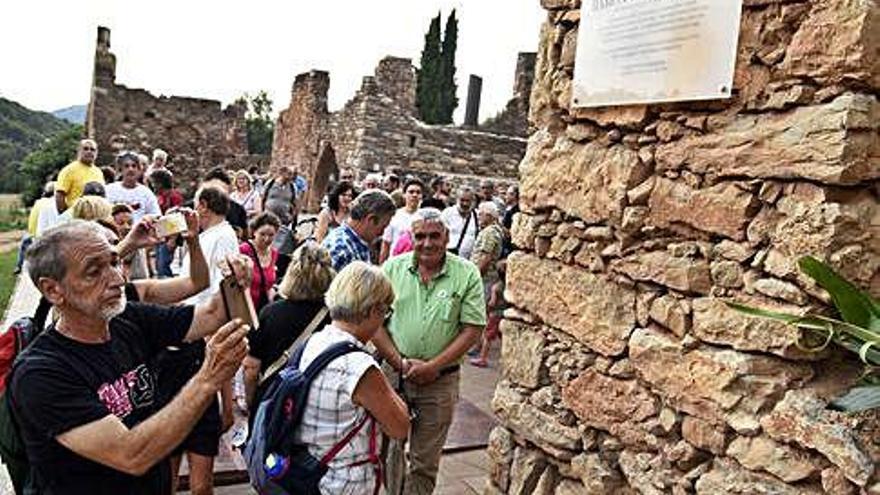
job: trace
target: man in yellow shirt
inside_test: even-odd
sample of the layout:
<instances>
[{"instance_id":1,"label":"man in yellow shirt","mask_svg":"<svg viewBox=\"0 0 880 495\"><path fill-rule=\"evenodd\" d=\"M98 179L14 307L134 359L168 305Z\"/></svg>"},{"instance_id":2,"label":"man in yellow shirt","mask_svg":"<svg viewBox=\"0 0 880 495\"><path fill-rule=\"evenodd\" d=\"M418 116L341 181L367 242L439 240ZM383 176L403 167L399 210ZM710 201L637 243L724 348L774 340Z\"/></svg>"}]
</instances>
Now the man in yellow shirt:
<instances>
[{"instance_id":1,"label":"man in yellow shirt","mask_svg":"<svg viewBox=\"0 0 880 495\"><path fill-rule=\"evenodd\" d=\"M24 259L24 254L30 245L36 237L36 233L39 215L42 210L47 207L53 207L52 203L54 200L54 182L47 182L44 187L43 196L35 201L30 211L28 222L27 231L24 235L21 241L14 273L17 274L21 271Z\"/></svg>"},{"instance_id":2,"label":"man in yellow shirt","mask_svg":"<svg viewBox=\"0 0 880 495\"><path fill-rule=\"evenodd\" d=\"M77 199L82 196L83 188L86 183L95 181L104 184L104 179L102 171L95 163L97 156L97 145L95 141L90 139L83 139L79 144L77 160L70 163L60 171L56 182L55 191L56 207L60 215Z\"/></svg>"}]
</instances>

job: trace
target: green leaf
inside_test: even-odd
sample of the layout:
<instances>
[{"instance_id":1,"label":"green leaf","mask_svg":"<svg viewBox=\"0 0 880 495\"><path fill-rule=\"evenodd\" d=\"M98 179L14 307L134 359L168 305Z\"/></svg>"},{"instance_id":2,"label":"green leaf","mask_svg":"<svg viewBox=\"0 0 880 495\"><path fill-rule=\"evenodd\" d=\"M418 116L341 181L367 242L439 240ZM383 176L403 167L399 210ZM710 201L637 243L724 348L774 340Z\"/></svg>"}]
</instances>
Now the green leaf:
<instances>
[{"instance_id":1,"label":"green leaf","mask_svg":"<svg viewBox=\"0 0 880 495\"><path fill-rule=\"evenodd\" d=\"M880 386L863 386L853 388L845 395L836 399L830 404L833 409L849 412L856 412L880 407Z\"/></svg>"},{"instance_id":2,"label":"green leaf","mask_svg":"<svg viewBox=\"0 0 880 495\"><path fill-rule=\"evenodd\" d=\"M741 312L748 315L772 319L786 323L793 323L801 319L802 316L783 313L749 306L738 303L728 301L724 301L726 305L737 311Z\"/></svg>"},{"instance_id":3,"label":"green leaf","mask_svg":"<svg viewBox=\"0 0 880 495\"><path fill-rule=\"evenodd\" d=\"M846 322L876 331L880 331L880 305L867 294L837 274L827 265L812 256L804 256L798 262L800 269L814 280L831 295L834 304L841 316Z\"/></svg>"}]
</instances>

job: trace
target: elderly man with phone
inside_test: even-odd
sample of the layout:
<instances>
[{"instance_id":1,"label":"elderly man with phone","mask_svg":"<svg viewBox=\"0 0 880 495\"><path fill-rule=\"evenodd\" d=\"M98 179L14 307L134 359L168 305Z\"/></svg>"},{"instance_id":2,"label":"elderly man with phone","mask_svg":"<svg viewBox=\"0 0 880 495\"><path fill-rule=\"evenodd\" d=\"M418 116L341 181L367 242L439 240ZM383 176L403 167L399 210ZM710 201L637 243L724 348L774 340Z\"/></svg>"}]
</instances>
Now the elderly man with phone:
<instances>
[{"instance_id":1,"label":"elderly man with phone","mask_svg":"<svg viewBox=\"0 0 880 495\"><path fill-rule=\"evenodd\" d=\"M119 255L97 223L73 221L47 231L28 251L27 264L32 281L59 312L60 318L22 353L12 370L8 397L32 467L32 483L40 494L126 494L169 493L171 480L166 456L186 437L221 388L235 372L247 352L247 326L238 321L227 322L226 312L219 294L197 306L158 306L126 302ZM159 406L153 365L155 355L166 346L195 341L210 336L200 368L167 405ZM246 261L238 258L231 262L233 272L247 285L251 270Z\"/></svg>"}]
</instances>

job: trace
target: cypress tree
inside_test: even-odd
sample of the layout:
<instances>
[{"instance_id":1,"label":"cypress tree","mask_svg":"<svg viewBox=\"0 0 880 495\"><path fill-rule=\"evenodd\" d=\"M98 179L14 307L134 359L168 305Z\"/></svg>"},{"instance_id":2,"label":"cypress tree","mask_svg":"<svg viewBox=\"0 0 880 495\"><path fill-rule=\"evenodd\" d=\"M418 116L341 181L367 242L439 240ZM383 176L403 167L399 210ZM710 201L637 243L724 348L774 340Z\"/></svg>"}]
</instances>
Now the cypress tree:
<instances>
[{"instance_id":1,"label":"cypress tree","mask_svg":"<svg viewBox=\"0 0 880 495\"><path fill-rule=\"evenodd\" d=\"M446 22L442 43L439 92L438 97L438 123L445 124L451 124L454 111L458 104L458 99L456 94L457 88L455 81L455 54L457 47L457 36L458 30L456 12L454 8Z\"/></svg>"},{"instance_id":2,"label":"cypress tree","mask_svg":"<svg viewBox=\"0 0 880 495\"><path fill-rule=\"evenodd\" d=\"M442 70L440 28L441 15L439 11L437 16L431 21L429 29L425 36L425 43L422 51L417 78L416 102L420 119L426 123L433 124L438 122L438 114L440 71Z\"/></svg>"}]
</instances>

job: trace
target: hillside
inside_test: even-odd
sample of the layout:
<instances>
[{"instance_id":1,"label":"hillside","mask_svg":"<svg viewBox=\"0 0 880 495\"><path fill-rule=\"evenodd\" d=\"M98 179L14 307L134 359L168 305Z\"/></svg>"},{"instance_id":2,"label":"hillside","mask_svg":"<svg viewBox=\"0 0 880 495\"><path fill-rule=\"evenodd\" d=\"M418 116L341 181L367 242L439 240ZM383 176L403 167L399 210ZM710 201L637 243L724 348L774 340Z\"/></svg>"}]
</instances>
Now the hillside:
<instances>
[{"instance_id":1,"label":"hillside","mask_svg":"<svg viewBox=\"0 0 880 495\"><path fill-rule=\"evenodd\" d=\"M0 192L19 192L23 185L22 175L17 172L24 157L52 136L64 130L68 129L73 125L44 112L32 111L13 101L0 97Z\"/></svg>"},{"instance_id":2,"label":"hillside","mask_svg":"<svg viewBox=\"0 0 880 495\"><path fill-rule=\"evenodd\" d=\"M87 110L87 105L76 105L57 110L50 112L53 116L71 123L80 125L84 124Z\"/></svg>"}]
</instances>

